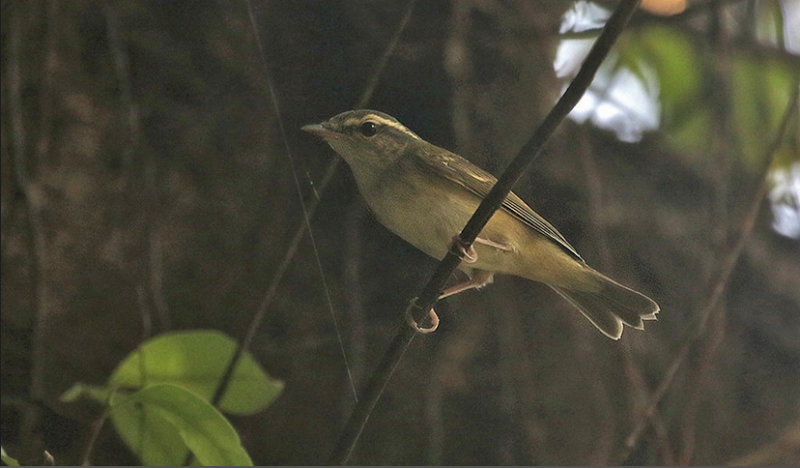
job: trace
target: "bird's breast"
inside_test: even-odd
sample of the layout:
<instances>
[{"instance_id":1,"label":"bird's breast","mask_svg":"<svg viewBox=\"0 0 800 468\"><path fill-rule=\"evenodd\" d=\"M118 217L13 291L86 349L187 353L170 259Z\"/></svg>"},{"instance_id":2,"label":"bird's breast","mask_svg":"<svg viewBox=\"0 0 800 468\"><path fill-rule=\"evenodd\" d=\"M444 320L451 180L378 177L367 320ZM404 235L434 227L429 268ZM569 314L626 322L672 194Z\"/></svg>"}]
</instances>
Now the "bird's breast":
<instances>
[{"instance_id":1,"label":"bird's breast","mask_svg":"<svg viewBox=\"0 0 800 468\"><path fill-rule=\"evenodd\" d=\"M434 258L442 258L449 247L453 237L458 234L477 205L468 203L456 194L446 192L433 187L420 187L405 181L388 181L373 189L372 196L365 196L368 204L380 223L403 239Z\"/></svg>"},{"instance_id":2,"label":"bird's breast","mask_svg":"<svg viewBox=\"0 0 800 468\"><path fill-rule=\"evenodd\" d=\"M406 241L433 258L441 259L449 249L455 236L459 234L479 205L480 199L464 189L446 184L422 187L407 180L392 180L373 187L360 187L363 192L368 191L369 195L365 194L365 199L379 222ZM479 236L509 246L511 250L506 251L480 244L473 245L478 253L478 263L461 265L465 268L485 270L495 272L516 274L520 241L518 234L527 229L500 209L492 218ZM509 230L508 222L515 226Z\"/></svg>"}]
</instances>

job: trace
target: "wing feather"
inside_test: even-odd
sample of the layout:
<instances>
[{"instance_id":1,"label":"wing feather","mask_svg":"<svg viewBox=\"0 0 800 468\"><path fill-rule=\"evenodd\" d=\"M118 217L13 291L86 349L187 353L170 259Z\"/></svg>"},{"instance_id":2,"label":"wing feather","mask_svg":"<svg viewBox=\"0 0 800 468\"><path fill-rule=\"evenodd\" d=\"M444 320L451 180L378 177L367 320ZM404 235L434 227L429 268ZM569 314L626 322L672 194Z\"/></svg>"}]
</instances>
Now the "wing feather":
<instances>
[{"instance_id":1,"label":"wing feather","mask_svg":"<svg viewBox=\"0 0 800 468\"><path fill-rule=\"evenodd\" d=\"M426 145L414 145L416 150L421 150L428 154L427 158L415 157L412 153L406 156L414 157L420 164L424 164L436 174L463 187L482 199L486 197L497 180L494 176L461 157L444 149L422 141ZM503 202L502 209L509 213L536 231L557 244L566 252L578 260L584 260L555 227L535 212L517 195L511 192Z\"/></svg>"}]
</instances>

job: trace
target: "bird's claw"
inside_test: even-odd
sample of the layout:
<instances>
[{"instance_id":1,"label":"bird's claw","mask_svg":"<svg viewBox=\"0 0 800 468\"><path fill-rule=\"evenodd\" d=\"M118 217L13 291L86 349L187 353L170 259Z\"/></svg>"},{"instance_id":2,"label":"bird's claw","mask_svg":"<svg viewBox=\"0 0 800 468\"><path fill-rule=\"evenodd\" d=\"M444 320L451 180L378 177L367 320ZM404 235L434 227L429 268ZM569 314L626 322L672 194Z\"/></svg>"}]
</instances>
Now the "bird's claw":
<instances>
[{"instance_id":1,"label":"bird's claw","mask_svg":"<svg viewBox=\"0 0 800 468\"><path fill-rule=\"evenodd\" d=\"M415 320L411 311L414 308L420 308L416 302L418 298L414 297L411 301L405 312L405 317L409 326L417 332L423 334L428 334L437 330L440 322L439 318L433 308L430 309L428 314L431 321L431 327L420 327L419 323Z\"/></svg>"},{"instance_id":2,"label":"bird's claw","mask_svg":"<svg viewBox=\"0 0 800 468\"><path fill-rule=\"evenodd\" d=\"M467 246L465 242L461 240L460 236L453 236L453 242L456 247L459 251L462 259L465 263L472 264L478 262L478 255L476 249L471 245Z\"/></svg>"}]
</instances>

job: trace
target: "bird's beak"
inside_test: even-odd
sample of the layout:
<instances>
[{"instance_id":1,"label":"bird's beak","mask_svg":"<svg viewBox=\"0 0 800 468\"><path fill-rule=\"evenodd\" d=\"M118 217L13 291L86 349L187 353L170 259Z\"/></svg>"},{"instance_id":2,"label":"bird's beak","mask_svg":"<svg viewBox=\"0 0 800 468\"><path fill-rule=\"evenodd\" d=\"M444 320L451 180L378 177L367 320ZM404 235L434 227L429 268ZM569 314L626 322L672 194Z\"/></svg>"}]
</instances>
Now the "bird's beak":
<instances>
[{"instance_id":1,"label":"bird's beak","mask_svg":"<svg viewBox=\"0 0 800 468\"><path fill-rule=\"evenodd\" d=\"M325 125L327 123L325 122L318 124L309 124L302 127L301 126L301 130L308 132L326 140L336 135L336 132Z\"/></svg>"}]
</instances>

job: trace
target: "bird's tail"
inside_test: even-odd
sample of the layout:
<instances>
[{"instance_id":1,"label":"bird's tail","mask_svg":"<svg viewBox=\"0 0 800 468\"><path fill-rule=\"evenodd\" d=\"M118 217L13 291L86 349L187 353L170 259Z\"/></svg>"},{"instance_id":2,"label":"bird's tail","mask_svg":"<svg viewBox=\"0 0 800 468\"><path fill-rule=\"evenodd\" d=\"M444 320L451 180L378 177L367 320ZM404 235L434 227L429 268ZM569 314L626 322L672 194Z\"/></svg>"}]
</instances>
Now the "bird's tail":
<instances>
[{"instance_id":1,"label":"bird's tail","mask_svg":"<svg viewBox=\"0 0 800 468\"><path fill-rule=\"evenodd\" d=\"M574 305L605 335L616 340L621 337L624 324L637 329L644 329L644 320L657 320L656 316L660 309L657 303L648 297L640 293L620 284L596 271L590 270L600 287L594 291L582 291L550 286L558 293Z\"/></svg>"}]
</instances>

